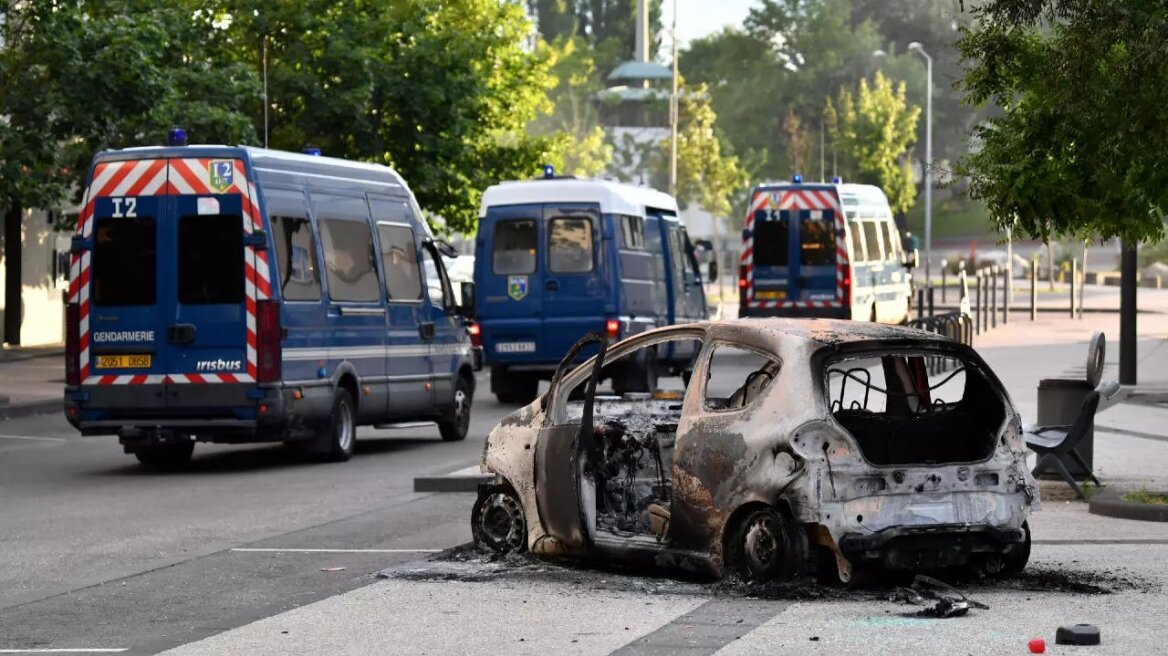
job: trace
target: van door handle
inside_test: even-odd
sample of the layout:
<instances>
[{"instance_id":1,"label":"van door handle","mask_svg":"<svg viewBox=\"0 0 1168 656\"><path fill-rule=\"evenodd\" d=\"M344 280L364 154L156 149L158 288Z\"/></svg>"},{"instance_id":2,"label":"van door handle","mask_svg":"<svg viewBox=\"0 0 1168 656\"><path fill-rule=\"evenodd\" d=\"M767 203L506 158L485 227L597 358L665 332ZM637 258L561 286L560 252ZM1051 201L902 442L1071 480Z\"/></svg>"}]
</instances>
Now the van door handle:
<instances>
[{"instance_id":1,"label":"van door handle","mask_svg":"<svg viewBox=\"0 0 1168 656\"><path fill-rule=\"evenodd\" d=\"M167 327L167 342L170 344L190 344L195 341L196 333L196 326L189 324L176 324Z\"/></svg>"},{"instance_id":2,"label":"van door handle","mask_svg":"<svg viewBox=\"0 0 1168 656\"><path fill-rule=\"evenodd\" d=\"M435 324L432 322L423 322L418 325L420 335L423 339L430 340L435 336Z\"/></svg>"},{"instance_id":3,"label":"van door handle","mask_svg":"<svg viewBox=\"0 0 1168 656\"><path fill-rule=\"evenodd\" d=\"M559 287L558 281L554 280L550 280L545 283L545 289L549 291L558 291Z\"/></svg>"}]
</instances>

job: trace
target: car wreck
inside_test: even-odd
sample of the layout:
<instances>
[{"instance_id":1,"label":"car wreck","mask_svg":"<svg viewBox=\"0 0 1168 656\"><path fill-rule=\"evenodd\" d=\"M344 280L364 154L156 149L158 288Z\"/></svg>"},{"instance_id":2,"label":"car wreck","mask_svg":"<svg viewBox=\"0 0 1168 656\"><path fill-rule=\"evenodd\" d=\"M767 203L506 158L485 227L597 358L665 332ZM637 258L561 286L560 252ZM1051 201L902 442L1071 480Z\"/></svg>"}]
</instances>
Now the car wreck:
<instances>
[{"instance_id":1,"label":"car wreck","mask_svg":"<svg viewBox=\"0 0 1168 656\"><path fill-rule=\"evenodd\" d=\"M547 393L497 424L486 440L480 469L494 478L481 486L471 517L476 544L498 552L527 549L540 556L639 560L721 576L734 571L754 580L786 579L802 572L845 583L865 569L931 570L972 565L991 575L1021 571L1030 556L1029 512L1039 503L1036 487L1026 468L1019 415L999 380L972 348L928 332L876 324L834 320L744 319L653 329L611 345L599 334L581 339L563 359ZM597 389L627 358L653 361L677 349L697 354L674 390L616 396ZM589 348L596 354L577 365Z\"/></svg>"}]
</instances>

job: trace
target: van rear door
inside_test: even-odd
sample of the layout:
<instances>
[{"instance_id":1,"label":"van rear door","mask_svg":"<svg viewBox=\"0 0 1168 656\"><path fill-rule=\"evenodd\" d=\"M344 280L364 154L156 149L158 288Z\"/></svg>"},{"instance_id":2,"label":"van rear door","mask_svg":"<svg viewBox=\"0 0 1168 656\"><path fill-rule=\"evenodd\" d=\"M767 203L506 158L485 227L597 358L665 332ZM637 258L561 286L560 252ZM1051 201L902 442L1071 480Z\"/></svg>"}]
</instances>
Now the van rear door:
<instances>
[{"instance_id":1,"label":"van rear door","mask_svg":"<svg viewBox=\"0 0 1168 656\"><path fill-rule=\"evenodd\" d=\"M477 318L482 325L484 353L489 361L497 363L528 361L533 360L542 338L543 282L537 253L545 235L542 223L543 206L539 204L489 207L487 211L477 249L481 255L476 258Z\"/></svg>"},{"instance_id":2,"label":"van rear door","mask_svg":"<svg viewBox=\"0 0 1168 656\"><path fill-rule=\"evenodd\" d=\"M606 286L601 273L601 264L598 254L600 227L600 213L598 205L588 204L555 203L544 205L545 254L542 259L545 266L543 290L543 312L544 320L540 352L552 359L559 359L584 335L602 327L605 314Z\"/></svg>"}]
</instances>

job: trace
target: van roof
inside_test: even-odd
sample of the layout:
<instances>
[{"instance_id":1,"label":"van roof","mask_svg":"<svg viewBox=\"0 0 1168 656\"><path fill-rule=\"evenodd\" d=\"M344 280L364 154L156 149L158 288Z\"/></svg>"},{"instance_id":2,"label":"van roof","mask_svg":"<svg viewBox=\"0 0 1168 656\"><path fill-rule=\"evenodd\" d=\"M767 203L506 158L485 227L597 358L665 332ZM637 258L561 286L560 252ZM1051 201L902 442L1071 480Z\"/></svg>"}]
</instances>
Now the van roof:
<instances>
[{"instance_id":1,"label":"van roof","mask_svg":"<svg viewBox=\"0 0 1168 656\"><path fill-rule=\"evenodd\" d=\"M891 216L888 209L889 203L884 193L878 186L865 184L849 183L836 184L832 183L810 182L797 183L787 182L762 183L754 188L752 195L759 192L776 191L788 188L811 189L822 189L833 188L837 190L842 205L849 209L864 207L879 215L887 213Z\"/></svg>"},{"instance_id":2,"label":"van roof","mask_svg":"<svg viewBox=\"0 0 1168 656\"><path fill-rule=\"evenodd\" d=\"M678 213L678 205L673 197L652 188L604 180L555 178L518 181L507 181L490 187L483 193L480 217L485 217L488 208L494 206L530 204L552 202L598 203L603 213L642 214L647 207Z\"/></svg>"}]
</instances>

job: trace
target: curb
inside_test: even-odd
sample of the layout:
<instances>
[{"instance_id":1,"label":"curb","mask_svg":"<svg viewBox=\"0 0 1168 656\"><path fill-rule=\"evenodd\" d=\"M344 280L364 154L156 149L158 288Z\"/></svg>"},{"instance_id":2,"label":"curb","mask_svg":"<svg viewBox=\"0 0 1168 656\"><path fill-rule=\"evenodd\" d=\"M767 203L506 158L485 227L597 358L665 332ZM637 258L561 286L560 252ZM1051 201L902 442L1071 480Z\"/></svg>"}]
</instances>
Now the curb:
<instances>
[{"instance_id":1,"label":"curb","mask_svg":"<svg viewBox=\"0 0 1168 656\"><path fill-rule=\"evenodd\" d=\"M495 476L491 474L467 474L465 475L427 476L414 478L414 492L477 492L479 485L483 483L488 483L494 480Z\"/></svg>"},{"instance_id":2,"label":"curb","mask_svg":"<svg viewBox=\"0 0 1168 656\"><path fill-rule=\"evenodd\" d=\"M1135 503L1124 501L1121 492L1103 491L1089 498L1088 509L1090 513L1103 516L1141 521L1168 522L1168 506Z\"/></svg>"},{"instance_id":3,"label":"curb","mask_svg":"<svg viewBox=\"0 0 1168 656\"><path fill-rule=\"evenodd\" d=\"M0 420L5 420L21 418L37 415L54 413L62 410L62 399L47 399L43 400L6 404L0 403Z\"/></svg>"}]
</instances>

